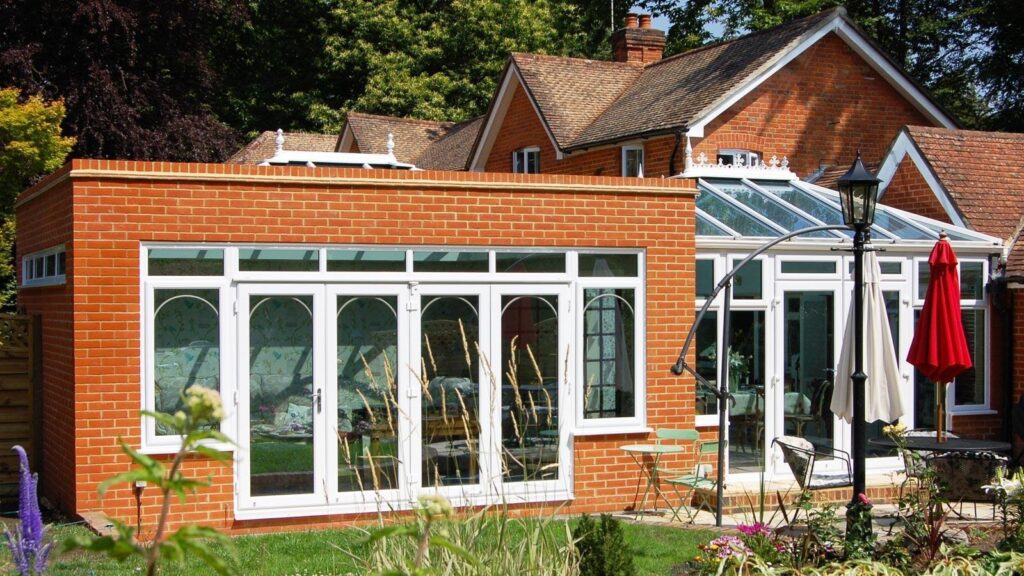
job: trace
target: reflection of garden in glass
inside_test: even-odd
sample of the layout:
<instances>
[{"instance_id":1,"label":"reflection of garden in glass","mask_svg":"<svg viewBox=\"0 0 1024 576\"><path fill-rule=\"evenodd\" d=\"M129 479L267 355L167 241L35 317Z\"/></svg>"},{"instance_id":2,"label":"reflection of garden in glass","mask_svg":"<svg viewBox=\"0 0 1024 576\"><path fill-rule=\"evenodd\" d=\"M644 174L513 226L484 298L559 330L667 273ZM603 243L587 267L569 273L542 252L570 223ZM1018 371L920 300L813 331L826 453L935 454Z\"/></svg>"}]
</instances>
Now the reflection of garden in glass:
<instances>
[{"instance_id":1,"label":"reflection of garden in glass","mask_svg":"<svg viewBox=\"0 0 1024 576\"><path fill-rule=\"evenodd\" d=\"M763 458L765 419L764 385L765 381L765 312L760 310L754 311L733 310L730 314L731 333L729 358L730 362L729 389L734 399L730 409L730 420L729 464L731 472L750 472L763 470Z\"/></svg>"},{"instance_id":2,"label":"reflection of garden in glass","mask_svg":"<svg viewBox=\"0 0 1024 576\"><path fill-rule=\"evenodd\" d=\"M502 301L501 330L504 367L501 383L502 413L502 462L503 480L512 482L551 479L558 477L558 304L556 296L503 296Z\"/></svg>"},{"instance_id":3,"label":"reflection of garden in glass","mask_svg":"<svg viewBox=\"0 0 1024 576\"><path fill-rule=\"evenodd\" d=\"M634 364L635 318L633 289L592 288L584 290L584 339L585 361L584 380L585 384L584 401L584 414L586 418L606 418L629 417L634 415L635 397Z\"/></svg>"},{"instance_id":4,"label":"reflection of garden in glass","mask_svg":"<svg viewBox=\"0 0 1024 576\"><path fill-rule=\"evenodd\" d=\"M385 490L398 488L397 430L397 383L395 369L397 358L397 296L339 296L337 300L337 353L338 419L337 432L339 444L338 471L338 491Z\"/></svg>"},{"instance_id":5,"label":"reflection of garden in glass","mask_svg":"<svg viewBox=\"0 0 1024 576\"><path fill-rule=\"evenodd\" d=\"M154 289L154 411L171 414L183 409L182 393L190 386L197 385L219 391L220 364L219 343L219 295L217 289ZM157 435L167 435L172 432L157 424Z\"/></svg>"},{"instance_id":6,"label":"reflection of garden in glass","mask_svg":"<svg viewBox=\"0 0 1024 576\"><path fill-rule=\"evenodd\" d=\"M307 295L253 296L250 301L249 320L249 353L250 449L250 495L255 496L310 493L314 491L313 360L313 298Z\"/></svg>"},{"instance_id":7,"label":"reflection of garden in glass","mask_svg":"<svg viewBox=\"0 0 1024 576\"><path fill-rule=\"evenodd\" d=\"M479 483L479 363L476 343L480 341L479 326L479 298L474 295L446 295L422 298L421 327L421 374L422 400L421 408L422 480L424 486L462 485Z\"/></svg>"}]
</instances>

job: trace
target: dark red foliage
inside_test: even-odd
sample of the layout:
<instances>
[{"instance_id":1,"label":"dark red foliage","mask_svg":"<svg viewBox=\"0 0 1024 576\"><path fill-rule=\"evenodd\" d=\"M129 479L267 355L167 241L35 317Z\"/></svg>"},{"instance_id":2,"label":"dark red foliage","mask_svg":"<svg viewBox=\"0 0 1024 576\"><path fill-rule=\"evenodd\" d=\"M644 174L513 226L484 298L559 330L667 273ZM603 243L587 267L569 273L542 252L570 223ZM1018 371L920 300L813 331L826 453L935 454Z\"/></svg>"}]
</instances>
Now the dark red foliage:
<instances>
[{"instance_id":1,"label":"dark red foliage","mask_svg":"<svg viewBox=\"0 0 1024 576\"><path fill-rule=\"evenodd\" d=\"M63 98L66 106L65 134L78 138L72 156L80 157L198 161L220 161L237 148L240 135L219 121L209 105L218 97L216 77L210 65L211 41L217 30L243 25L248 17L242 0L0 0L0 86L16 85L28 94L41 94L48 99Z\"/></svg>"}]
</instances>

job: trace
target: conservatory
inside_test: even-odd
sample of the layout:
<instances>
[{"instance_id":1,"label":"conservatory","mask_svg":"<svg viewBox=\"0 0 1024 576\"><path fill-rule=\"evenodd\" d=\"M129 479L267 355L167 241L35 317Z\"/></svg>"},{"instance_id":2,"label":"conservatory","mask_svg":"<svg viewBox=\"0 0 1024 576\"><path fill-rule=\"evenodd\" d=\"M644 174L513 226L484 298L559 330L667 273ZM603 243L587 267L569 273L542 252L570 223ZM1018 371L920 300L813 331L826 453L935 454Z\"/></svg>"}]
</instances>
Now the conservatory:
<instances>
[{"instance_id":1,"label":"conservatory","mask_svg":"<svg viewBox=\"0 0 1024 576\"><path fill-rule=\"evenodd\" d=\"M829 408L844 326L852 298L853 277L852 230L817 231L781 243L749 263L734 279L730 308L729 389L735 399L728 415L728 473L738 479L764 471L768 478L790 474L780 456L764 451L774 437L790 433L807 438L818 448L851 450L851 427L831 413ZM1003 249L999 239L879 204L871 232L871 244L878 252L889 324L900 363L902 380L899 384L907 411L902 420L909 427L934 428L936 390L905 359L928 284L928 256L942 229L947 232L960 260L962 318L976 366L951 384L948 402L952 415L992 414L989 382L989 310L985 298L985 284ZM782 166L739 167L696 164L682 176L696 178L699 190L696 206L697 221L696 306L699 311L725 273L753 251L770 240L800 229L843 223L837 192L800 181ZM697 373L716 386L723 359L718 351L723 334L722 291L697 328L694 348ZM717 400L710 390L696 386L697 426L718 426ZM892 452L868 447L869 466L882 470L899 465ZM883 422L869 424L868 438L879 435Z\"/></svg>"}]
</instances>

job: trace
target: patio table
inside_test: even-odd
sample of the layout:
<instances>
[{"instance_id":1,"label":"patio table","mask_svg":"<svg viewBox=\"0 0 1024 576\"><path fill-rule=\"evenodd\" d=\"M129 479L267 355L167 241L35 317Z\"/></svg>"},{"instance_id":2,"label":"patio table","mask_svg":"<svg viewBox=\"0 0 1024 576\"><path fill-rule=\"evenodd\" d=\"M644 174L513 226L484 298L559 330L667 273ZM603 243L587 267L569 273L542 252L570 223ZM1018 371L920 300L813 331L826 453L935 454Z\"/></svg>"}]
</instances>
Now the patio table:
<instances>
[{"instance_id":1,"label":"patio table","mask_svg":"<svg viewBox=\"0 0 1024 576\"><path fill-rule=\"evenodd\" d=\"M674 444L633 444L620 446L620 449L630 455L638 466L647 483L639 506L635 508L637 516L646 508L648 495L653 491L654 495L654 509L656 512L659 497L667 504L673 515L673 519L680 520L678 512L660 489L659 464L661 457L667 454L680 453L684 450L682 446ZM646 456L650 456L650 465L646 461Z\"/></svg>"},{"instance_id":2,"label":"patio table","mask_svg":"<svg viewBox=\"0 0 1024 576\"><path fill-rule=\"evenodd\" d=\"M948 438L943 442L938 442L935 437L931 436L908 436L902 439L905 449L916 451L939 452L983 452L1008 453L1011 449L1011 444L1006 442L964 438ZM873 438L868 440L868 444L888 448L895 448L899 447L893 439L886 437L882 438Z\"/></svg>"}]
</instances>

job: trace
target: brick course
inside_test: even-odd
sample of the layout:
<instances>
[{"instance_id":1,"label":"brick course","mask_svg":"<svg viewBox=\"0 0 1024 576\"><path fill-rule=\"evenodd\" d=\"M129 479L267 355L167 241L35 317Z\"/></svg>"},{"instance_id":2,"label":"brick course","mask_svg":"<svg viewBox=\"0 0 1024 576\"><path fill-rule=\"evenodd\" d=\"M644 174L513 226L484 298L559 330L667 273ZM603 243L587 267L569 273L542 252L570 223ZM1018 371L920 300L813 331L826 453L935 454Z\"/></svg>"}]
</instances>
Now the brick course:
<instances>
[{"instance_id":1,"label":"brick course","mask_svg":"<svg viewBox=\"0 0 1024 576\"><path fill-rule=\"evenodd\" d=\"M643 247L647 255L647 391L650 426L694 427L693 381L668 373L693 315L694 235L693 182L653 181L601 177L382 171L84 160L77 161L23 194L18 205L18 256L62 242L68 247L69 282L66 286L21 289L18 300L26 313L42 315L44 335L44 433L42 492L67 512L80 515L98 511L134 523L137 508L128 486L114 486L101 501L97 494L98 483L130 466L118 445L119 438L137 447L140 441L141 371L139 245L147 241L345 244L594 247ZM639 470L617 446L644 438L644 434L577 437L574 442L576 499L563 511L576 513L622 509L631 499ZM188 475L211 478L212 484L183 505L174 503L172 523L199 522L238 532L367 521L375 515L244 522L233 519L233 469L196 457L187 463ZM151 489L142 495L141 521L150 527L158 514L156 494ZM648 215L674 213L672 220Z\"/></svg>"}]
</instances>

